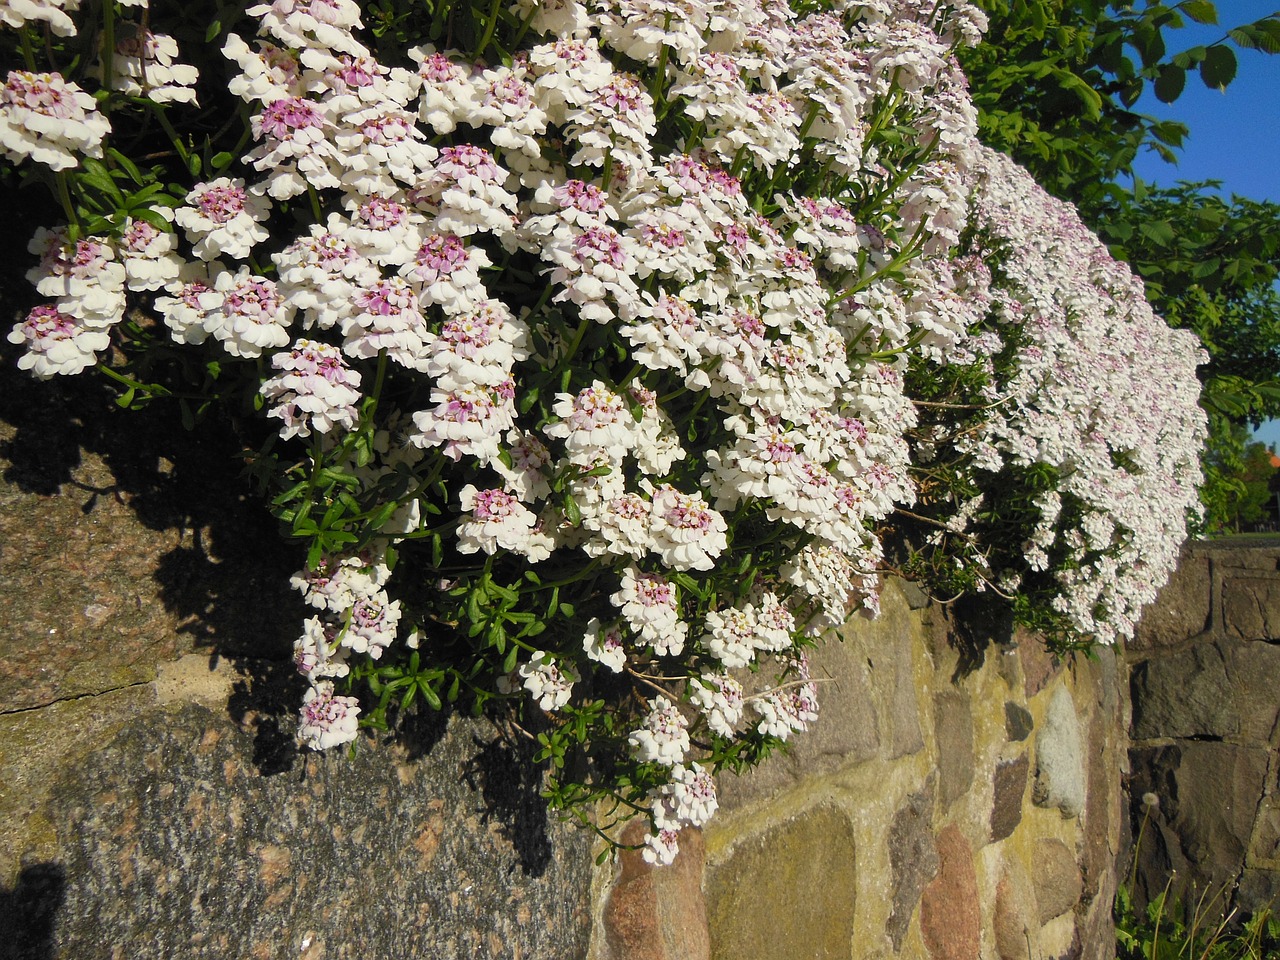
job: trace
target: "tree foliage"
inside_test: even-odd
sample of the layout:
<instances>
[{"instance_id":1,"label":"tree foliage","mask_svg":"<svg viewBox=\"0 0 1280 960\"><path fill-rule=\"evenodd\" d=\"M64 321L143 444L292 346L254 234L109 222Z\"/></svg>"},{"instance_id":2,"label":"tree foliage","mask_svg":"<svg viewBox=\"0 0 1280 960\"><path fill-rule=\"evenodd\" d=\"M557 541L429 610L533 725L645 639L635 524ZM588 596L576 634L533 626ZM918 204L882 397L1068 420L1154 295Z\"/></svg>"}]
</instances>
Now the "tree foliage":
<instances>
[{"instance_id":1,"label":"tree foliage","mask_svg":"<svg viewBox=\"0 0 1280 960\"><path fill-rule=\"evenodd\" d=\"M1211 357L1201 369L1202 402L1210 416L1211 439L1205 460L1209 528L1225 523L1222 507L1238 491L1225 479L1242 452L1232 433L1238 425L1280 416L1280 297L1274 287L1280 272L1280 204L1219 196L1217 182L1180 183L1174 188L1154 189L1133 174L1139 151L1152 150L1172 164L1189 131L1186 124L1141 113L1136 106L1148 88L1164 103L1177 101L1193 72L1209 88L1225 91L1238 74L1237 49L1280 53L1280 11L1246 25L1226 26L1211 44L1179 45L1179 31L1191 24L1219 25L1219 9L1211 0L1130 3L1095 0L982 0L991 21L987 43L963 53L984 140L1021 162L1051 193L1074 204L1098 236L1145 281L1150 303L1173 326L1195 331Z\"/></svg>"}]
</instances>

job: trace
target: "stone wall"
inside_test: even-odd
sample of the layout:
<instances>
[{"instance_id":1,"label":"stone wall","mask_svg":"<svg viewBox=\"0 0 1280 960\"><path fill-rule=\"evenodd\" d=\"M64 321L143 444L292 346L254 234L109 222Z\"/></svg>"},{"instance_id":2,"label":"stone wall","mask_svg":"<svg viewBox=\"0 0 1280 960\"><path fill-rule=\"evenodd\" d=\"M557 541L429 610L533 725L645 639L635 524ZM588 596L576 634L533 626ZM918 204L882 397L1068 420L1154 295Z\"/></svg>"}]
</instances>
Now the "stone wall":
<instances>
[{"instance_id":1,"label":"stone wall","mask_svg":"<svg viewBox=\"0 0 1280 960\"><path fill-rule=\"evenodd\" d=\"M1280 597L1280 538L1198 542L1185 549L1180 568L1143 621L1129 653L1132 681L1131 777L1128 792L1134 834L1142 833L1136 871L1138 900L1145 902L1172 878L1172 891L1185 901L1196 902L1202 894L1220 898L1214 911L1238 907L1247 914L1280 899Z\"/></svg>"},{"instance_id":2,"label":"stone wall","mask_svg":"<svg viewBox=\"0 0 1280 960\"><path fill-rule=\"evenodd\" d=\"M1114 860L1122 834L1119 776L1124 759L1123 681L1112 653L1064 667L1053 663L1033 637L1010 644L1007 628L964 634L906 584L888 583L880 621L849 623L839 644L828 644L815 658L815 675L833 679L819 688L824 711L815 730L796 740L791 755L772 759L745 778L723 778L721 812L667 873L646 868L635 854L623 855L618 883L604 895L593 943L594 960L623 960L905 958L936 960L1115 957L1111 910L1115 889ZM706 933L690 940L689 929L705 921Z\"/></svg>"},{"instance_id":3,"label":"stone wall","mask_svg":"<svg viewBox=\"0 0 1280 960\"><path fill-rule=\"evenodd\" d=\"M243 502L229 464L233 442L151 442L175 429L159 411L139 419L74 419L97 399L90 384L35 387L0 367L0 791L0 958L399 958L409 956L559 960L785 960L789 958L1110 958L1114 861L1125 827L1118 780L1125 755L1126 682L1114 656L1055 665L1033 638L1015 638L975 607L962 615L929 604L907 584L888 583L879 622L854 621L814 660L824 714L814 731L752 775L722 781L722 812L703 834L690 834L674 867L654 871L633 854L597 868L590 837L547 816L528 754L482 722L454 716L419 722L396 742L363 741L356 756L299 754L290 735L298 689L286 659L303 612L284 584L297 559L281 548L272 523Z\"/></svg>"}]
</instances>

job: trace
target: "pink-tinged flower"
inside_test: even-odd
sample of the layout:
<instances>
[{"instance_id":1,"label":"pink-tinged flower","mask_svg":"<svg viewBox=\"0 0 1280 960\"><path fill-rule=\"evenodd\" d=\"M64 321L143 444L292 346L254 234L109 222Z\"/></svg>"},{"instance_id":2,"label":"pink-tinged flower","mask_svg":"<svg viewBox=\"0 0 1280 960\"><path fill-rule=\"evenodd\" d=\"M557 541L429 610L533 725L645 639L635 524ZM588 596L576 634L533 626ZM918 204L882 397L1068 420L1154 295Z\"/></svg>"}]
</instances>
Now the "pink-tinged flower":
<instances>
[{"instance_id":1,"label":"pink-tinged flower","mask_svg":"<svg viewBox=\"0 0 1280 960\"><path fill-rule=\"evenodd\" d=\"M632 75L618 73L598 89L592 99L566 111L565 135L577 150L570 159L570 164L602 167L607 156L622 170L638 174L652 165L650 142L657 129L652 98L639 79Z\"/></svg>"},{"instance_id":2,"label":"pink-tinged flower","mask_svg":"<svg viewBox=\"0 0 1280 960\"><path fill-rule=\"evenodd\" d=\"M464 518L458 529L458 552L468 554L482 551L492 556L502 549L521 554L536 562L550 555L551 542L538 528L538 517L514 496L501 489L479 490L471 483L461 490L460 501Z\"/></svg>"},{"instance_id":3,"label":"pink-tinged flower","mask_svg":"<svg viewBox=\"0 0 1280 960\"><path fill-rule=\"evenodd\" d=\"M529 357L528 328L524 322L516 319L501 301L482 300L474 308L451 317L442 324L439 334L430 344L426 353L425 371L436 379L440 389L455 390L468 385L496 386L510 379L515 362Z\"/></svg>"},{"instance_id":4,"label":"pink-tinged flower","mask_svg":"<svg viewBox=\"0 0 1280 960\"><path fill-rule=\"evenodd\" d=\"M397 277L376 280L356 290L348 307L348 315L343 319L344 351L350 356L361 359L372 359L385 349L389 358L403 366L416 370L423 370L427 355L426 346L432 338L414 290L407 282Z\"/></svg>"},{"instance_id":5,"label":"pink-tinged flower","mask_svg":"<svg viewBox=\"0 0 1280 960\"><path fill-rule=\"evenodd\" d=\"M286 47L301 50L312 66L325 66L338 52L359 56L369 53L353 35L353 31L364 27L360 17L360 5L354 0L274 0L269 4L262 4L246 9L246 15L261 18L260 32L268 34L279 41Z\"/></svg>"},{"instance_id":6,"label":"pink-tinged flower","mask_svg":"<svg viewBox=\"0 0 1280 960\"><path fill-rule=\"evenodd\" d=\"M545 470L551 460L547 446L534 434L515 429L507 433L507 456L493 461L490 465L503 478L505 489L514 494L523 502L532 503L550 495L550 485ZM509 457L510 466L506 461Z\"/></svg>"},{"instance_id":7,"label":"pink-tinged flower","mask_svg":"<svg viewBox=\"0 0 1280 960\"><path fill-rule=\"evenodd\" d=\"M241 260L249 258L253 246L267 239L269 232L260 224L270 216L270 203L263 198L247 194L243 179L219 178L196 186L185 198L186 205L175 210L175 220L186 232L196 255L206 261L225 256Z\"/></svg>"},{"instance_id":8,"label":"pink-tinged flower","mask_svg":"<svg viewBox=\"0 0 1280 960\"><path fill-rule=\"evenodd\" d=\"M358 732L358 719L360 708L356 698L334 695L332 682L325 680L314 684L304 696L304 703L300 712L300 723L297 736L300 743L314 750L325 750L354 740Z\"/></svg>"},{"instance_id":9,"label":"pink-tinged flower","mask_svg":"<svg viewBox=\"0 0 1280 960\"><path fill-rule=\"evenodd\" d=\"M175 343L202 344L209 336L205 324L211 313L219 308L223 296L214 289L214 282L211 275L222 271L222 264L198 262L183 264L178 277L164 288L167 295L156 297L155 309L165 321Z\"/></svg>"},{"instance_id":10,"label":"pink-tinged flower","mask_svg":"<svg viewBox=\"0 0 1280 960\"><path fill-rule=\"evenodd\" d=\"M434 389L430 398L436 405L433 409L417 412L412 416L417 431L409 435L409 442L419 447L443 446L443 454L458 461L464 454L474 456L484 465L499 458L501 437L515 426L514 383L507 381L494 388L464 386L452 391Z\"/></svg>"},{"instance_id":11,"label":"pink-tinged flower","mask_svg":"<svg viewBox=\"0 0 1280 960\"><path fill-rule=\"evenodd\" d=\"M641 853L644 862L657 866L668 866L673 863L679 851L678 841L679 837L679 828L668 826L659 828L645 837L645 845Z\"/></svg>"},{"instance_id":12,"label":"pink-tinged flower","mask_svg":"<svg viewBox=\"0 0 1280 960\"><path fill-rule=\"evenodd\" d=\"M40 263L25 274L41 295L56 298L59 312L77 317L90 327L106 327L118 322L124 314L126 270L109 240L101 237L84 237L72 243L68 239L64 228L49 230L40 227L28 245L29 251L40 256Z\"/></svg>"},{"instance_id":13,"label":"pink-tinged flower","mask_svg":"<svg viewBox=\"0 0 1280 960\"><path fill-rule=\"evenodd\" d=\"M0 94L0 147L16 164L30 158L56 171L78 166L81 156L103 157L102 140L111 131L110 122L97 111L95 99L57 73L40 73L25 71L10 71Z\"/></svg>"},{"instance_id":14,"label":"pink-tinged flower","mask_svg":"<svg viewBox=\"0 0 1280 960\"><path fill-rule=\"evenodd\" d=\"M399 273L414 283L424 304L440 306L446 313L455 314L469 310L487 298L487 291L479 276L479 270L492 265L487 255L480 247L469 246L458 236L451 234L431 234L424 238L412 262L404 264Z\"/></svg>"},{"instance_id":15,"label":"pink-tinged flower","mask_svg":"<svg viewBox=\"0 0 1280 960\"><path fill-rule=\"evenodd\" d=\"M521 664L516 673L523 681L523 686L543 710L549 712L556 710L568 703L575 682L580 679L572 663L564 662L563 666L546 653L535 651L528 663Z\"/></svg>"},{"instance_id":16,"label":"pink-tinged flower","mask_svg":"<svg viewBox=\"0 0 1280 960\"><path fill-rule=\"evenodd\" d=\"M583 640L584 650L588 658L600 664L616 674L622 672L626 663L626 653L621 625L616 622L606 625L597 618L593 618L589 621Z\"/></svg>"},{"instance_id":17,"label":"pink-tinged flower","mask_svg":"<svg viewBox=\"0 0 1280 960\"><path fill-rule=\"evenodd\" d=\"M48 379L57 374L67 375L79 373L97 362L97 354L109 346L110 339L107 330L87 327L81 319L61 313L54 305L36 306L23 322L16 325L8 335L9 342L26 346L28 352L19 358L18 366L41 379Z\"/></svg>"},{"instance_id":18,"label":"pink-tinged flower","mask_svg":"<svg viewBox=\"0 0 1280 960\"><path fill-rule=\"evenodd\" d=\"M400 601L391 601L386 593L380 589L367 595L358 597L351 609L345 630L340 635L341 644L355 653L366 653L371 659L379 659L386 648L395 640L401 613Z\"/></svg>"},{"instance_id":19,"label":"pink-tinged flower","mask_svg":"<svg viewBox=\"0 0 1280 960\"><path fill-rule=\"evenodd\" d=\"M286 200L306 192L308 185L317 189L339 188L342 184L337 174L343 168L343 156L327 136L333 125L320 104L301 97L286 97L267 102L251 122L253 134L259 145L242 159L258 170L267 172L267 179L253 188L255 193L265 192L276 200Z\"/></svg>"},{"instance_id":20,"label":"pink-tinged flower","mask_svg":"<svg viewBox=\"0 0 1280 960\"><path fill-rule=\"evenodd\" d=\"M442 234L452 233L464 237L480 232L491 232L501 236L513 232L517 198L504 188L508 173L488 150L469 144L442 148L433 173L412 191L412 197L421 210L435 216L435 230Z\"/></svg>"},{"instance_id":21,"label":"pink-tinged flower","mask_svg":"<svg viewBox=\"0 0 1280 960\"><path fill-rule=\"evenodd\" d=\"M305 327L328 329L343 321L351 313L353 299L362 286L380 279L380 273L373 263L360 254L344 229L331 229L341 223L332 217L328 226L312 223L309 235L301 237L283 251L273 254L272 259L277 268L279 291L292 307L303 313Z\"/></svg>"},{"instance_id":22,"label":"pink-tinged flower","mask_svg":"<svg viewBox=\"0 0 1280 960\"><path fill-rule=\"evenodd\" d=\"M328 677L344 677L348 675L347 651L339 643L340 626L327 624L320 617L309 617L304 622L304 633L294 642L294 664L299 673L311 680Z\"/></svg>"},{"instance_id":23,"label":"pink-tinged flower","mask_svg":"<svg viewBox=\"0 0 1280 960\"><path fill-rule=\"evenodd\" d=\"M675 656L683 651L688 627L680 618L679 600L676 585L661 575L642 572L632 564L622 573L620 589L609 597L611 602L619 608L628 625L640 639L652 645L659 656Z\"/></svg>"},{"instance_id":24,"label":"pink-tinged flower","mask_svg":"<svg viewBox=\"0 0 1280 960\"><path fill-rule=\"evenodd\" d=\"M641 727L630 734L628 740L633 757L640 762L651 762L673 767L682 762L690 747L686 721L676 705L664 696L654 696L650 710Z\"/></svg>"},{"instance_id":25,"label":"pink-tinged flower","mask_svg":"<svg viewBox=\"0 0 1280 960\"><path fill-rule=\"evenodd\" d=\"M198 78L197 67L177 62L178 46L174 38L139 28L118 38L112 62L113 76L107 86L128 96L144 97L156 103L196 103L195 84ZM101 63L94 66L94 75L101 80L103 67Z\"/></svg>"},{"instance_id":26,"label":"pink-tinged flower","mask_svg":"<svg viewBox=\"0 0 1280 960\"><path fill-rule=\"evenodd\" d=\"M709 570L714 568L714 559L727 548L727 524L723 516L708 506L699 494L685 494L669 485L663 485L652 491L651 523L649 529L651 540L650 549L659 555L665 565L677 570Z\"/></svg>"},{"instance_id":27,"label":"pink-tinged flower","mask_svg":"<svg viewBox=\"0 0 1280 960\"><path fill-rule=\"evenodd\" d=\"M741 683L728 674L704 674L699 678L690 680L686 687L690 701L699 708L708 726L714 733L727 737L733 737L736 732L735 727L740 722L745 703L743 689Z\"/></svg>"},{"instance_id":28,"label":"pink-tinged flower","mask_svg":"<svg viewBox=\"0 0 1280 960\"><path fill-rule=\"evenodd\" d=\"M651 515L651 504L638 494L627 492L598 504L588 504L583 510L583 527L595 534L581 547L588 555L594 557L610 554L642 559L649 550L651 543L650 529Z\"/></svg>"},{"instance_id":29,"label":"pink-tinged flower","mask_svg":"<svg viewBox=\"0 0 1280 960\"><path fill-rule=\"evenodd\" d=\"M471 69L451 60L444 54L428 46L409 49L408 54L418 65L418 77L421 82L421 97L418 117L437 134L451 134L459 121L465 119L474 107L475 90L470 81Z\"/></svg>"},{"instance_id":30,"label":"pink-tinged flower","mask_svg":"<svg viewBox=\"0 0 1280 960\"><path fill-rule=\"evenodd\" d=\"M400 266L412 260L422 241L422 230L427 218L420 212L411 208L406 198L398 192L391 195L362 196L348 193L342 203L351 212L345 219L336 214L331 214L327 225L330 232L339 232L365 257L376 264Z\"/></svg>"},{"instance_id":31,"label":"pink-tinged flower","mask_svg":"<svg viewBox=\"0 0 1280 960\"><path fill-rule=\"evenodd\" d=\"M176 247L176 236L171 232L161 230L146 220L129 218L126 222L119 246L119 251L126 270L126 285L132 291L156 291L179 279L184 262L174 251ZM159 214L167 220L172 220L172 211L162 207Z\"/></svg>"},{"instance_id":32,"label":"pink-tinged flower","mask_svg":"<svg viewBox=\"0 0 1280 960\"><path fill-rule=\"evenodd\" d=\"M705 618L706 631L702 639L702 644L710 655L716 658L728 669L746 667L755 657L756 645L755 638L757 625L754 607L748 603L743 606L708 612Z\"/></svg>"},{"instance_id":33,"label":"pink-tinged flower","mask_svg":"<svg viewBox=\"0 0 1280 960\"><path fill-rule=\"evenodd\" d=\"M260 388L261 395L274 404L268 415L282 420L281 437L286 440L296 436L307 437L313 432L328 433L336 426L352 430L358 417L360 374L346 366L338 347L302 339L296 342L291 351L277 353L272 359L273 366L281 374L265 381Z\"/></svg>"},{"instance_id":34,"label":"pink-tinged flower","mask_svg":"<svg viewBox=\"0 0 1280 960\"><path fill-rule=\"evenodd\" d=\"M265 351L286 346L290 339L288 330L292 309L278 293L275 282L251 274L247 267L234 274L225 271L215 278L215 290L222 298L216 309L209 314L205 322L206 330L219 341L231 356L256 358Z\"/></svg>"},{"instance_id":35,"label":"pink-tinged flower","mask_svg":"<svg viewBox=\"0 0 1280 960\"><path fill-rule=\"evenodd\" d=\"M717 791L714 778L710 772L694 761L687 767L679 764L672 769L669 782L649 794L654 823L661 827L679 828L684 825L701 826L708 822L718 809Z\"/></svg>"},{"instance_id":36,"label":"pink-tinged flower","mask_svg":"<svg viewBox=\"0 0 1280 960\"><path fill-rule=\"evenodd\" d=\"M619 462L632 451L638 436L637 425L626 400L599 381L594 381L592 386L583 389L576 395L558 393L552 410L561 420L544 428L543 433L548 437L564 439L568 456L576 462L585 463L601 458Z\"/></svg>"},{"instance_id":37,"label":"pink-tinged flower","mask_svg":"<svg viewBox=\"0 0 1280 960\"><path fill-rule=\"evenodd\" d=\"M252 49L237 34L229 34L222 49L223 55L236 63L239 69L229 82L228 89L234 95L248 102L267 102L300 95L303 91L301 81L302 68L295 56L287 50L261 40L256 41L256 49Z\"/></svg>"}]
</instances>

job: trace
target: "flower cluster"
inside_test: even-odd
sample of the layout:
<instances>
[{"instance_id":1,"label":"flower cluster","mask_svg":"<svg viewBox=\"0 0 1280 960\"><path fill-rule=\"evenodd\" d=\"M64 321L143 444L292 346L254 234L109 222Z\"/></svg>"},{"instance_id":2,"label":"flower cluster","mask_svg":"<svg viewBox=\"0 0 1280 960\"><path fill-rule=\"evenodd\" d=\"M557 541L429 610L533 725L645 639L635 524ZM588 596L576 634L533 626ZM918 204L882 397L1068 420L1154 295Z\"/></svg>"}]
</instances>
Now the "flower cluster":
<instances>
[{"instance_id":1,"label":"flower cluster","mask_svg":"<svg viewBox=\"0 0 1280 960\"><path fill-rule=\"evenodd\" d=\"M934 534L937 541L955 534L976 535L984 550L967 558L976 566L979 586L1024 596L1042 626L1105 644L1132 637L1142 607L1151 602L1174 568L1188 517L1198 511L1199 455L1206 431L1194 369L1205 357L1193 334L1169 329L1146 304L1141 284L1082 224L1072 207L1048 196L1023 170L999 154L984 150L975 168L971 250L956 265L967 274L965 298L985 315L969 336L970 366L985 374L973 407L980 410L946 447L972 465L965 473L969 489L952 498L947 531ZM939 456L931 437L927 441L931 457ZM1014 538L1015 552L1001 545Z\"/></svg>"},{"instance_id":2,"label":"flower cluster","mask_svg":"<svg viewBox=\"0 0 1280 960\"><path fill-rule=\"evenodd\" d=\"M82 70L104 106L61 75L14 71L0 106L0 146L14 162L48 165L62 194L91 196L96 206L64 203L69 224L36 233L31 281L44 299L8 337L27 350L19 363L43 378L97 366L137 397L174 396L180 371L196 370L230 408L262 410L242 431L261 440L251 469L308 559L292 582L313 609L295 645L295 664L311 685L300 715L299 742L325 750L415 704L465 700L533 736L554 768L552 802L579 807L613 795L651 820L645 857L670 863L680 829L714 815L718 771L760 758L817 719L818 693L806 650L827 627L876 611L883 521L917 499L909 439L923 429L908 386L916 365L966 370L1000 352L1008 327L1037 340L1017 381L992 385L1020 399L968 437L975 469L1052 453L1035 417L1085 409L1062 392L1081 350L1107 370L1134 340L1172 370L1179 343L1159 341L1139 297L1067 227L1030 220L996 230L1013 179L976 147L976 117L950 47L977 39L983 16L966 1L879 0L798 12L780 0L625 0L526 2L477 18L476 50L447 49L420 6L390 0L410 44L371 47L355 0L271 0L228 22L216 60L186 67L157 17L115 22L115 42ZM1064 446L1085 459L1055 461L1064 513L1084 514L1072 581L1062 580L1068 608L1119 602L1100 592L1125 563L1156 577L1176 531L1153 523L1169 502L1127 506L1152 492L1119 476L1180 464L1163 421L1139 419L1155 396L1103 409L1114 381L1099 386ZM109 150L111 129L173 140L147 155L180 161L156 174ZM21 30L36 19L69 36L75 3L8 3L3 24ZM1079 336L1079 298L1105 288L1115 305L1109 326ZM1148 444L1090 446L1089 433L1119 437L1111 417L1156 430ZM236 117L197 154L183 120L214 114ZM1083 256L1093 283L1051 282L1050 257ZM1045 519L1030 536L1057 557L1071 538ZM994 279L983 259L1023 247L1029 260ZM989 246L957 254L971 217ZM989 185L976 213L968 205L974 183ZM107 210L82 225L76 209ZM1065 230L1060 249L1039 242Z\"/></svg>"}]
</instances>

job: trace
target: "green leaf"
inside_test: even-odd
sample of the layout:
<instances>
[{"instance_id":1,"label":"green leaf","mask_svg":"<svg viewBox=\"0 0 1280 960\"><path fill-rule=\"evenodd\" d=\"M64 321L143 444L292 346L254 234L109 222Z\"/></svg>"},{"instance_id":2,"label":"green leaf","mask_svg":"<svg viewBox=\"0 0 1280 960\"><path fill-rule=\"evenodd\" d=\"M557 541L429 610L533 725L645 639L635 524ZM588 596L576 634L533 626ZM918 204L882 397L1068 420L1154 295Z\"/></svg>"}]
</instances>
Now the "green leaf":
<instances>
[{"instance_id":1,"label":"green leaf","mask_svg":"<svg viewBox=\"0 0 1280 960\"><path fill-rule=\"evenodd\" d=\"M1200 65L1201 78L1207 87L1224 91L1226 87L1235 78L1237 70L1237 58L1235 52L1227 46L1218 45L1209 48L1205 59Z\"/></svg>"},{"instance_id":2,"label":"green leaf","mask_svg":"<svg viewBox=\"0 0 1280 960\"><path fill-rule=\"evenodd\" d=\"M1154 243L1164 247L1170 245L1175 240L1175 233L1172 225L1167 221L1147 221L1139 224L1139 231Z\"/></svg>"},{"instance_id":3,"label":"green leaf","mask_svg":"<svg viewBox=\"0 0 1280 960\"><path fill-rule=\"evenodd\" d=\"M1185 0L1180 5L1180 10L1197 23L1215 25L1219 22L1215 4L1209 0Z\"/></svg>"},{"instance_id":4,"label":"green leaf","mask_svg":"<svg viewBox=\"0 0 1280 960\"><path fill-rule=\"evenodd\" d=\"M1176 101L1185 89L1186 73L1184 69L1171 65L1166 65L1161 67L1154 85L1155 94L1160 101L1166 103L1172 103Z\"/></svg>"}]
</instances>

